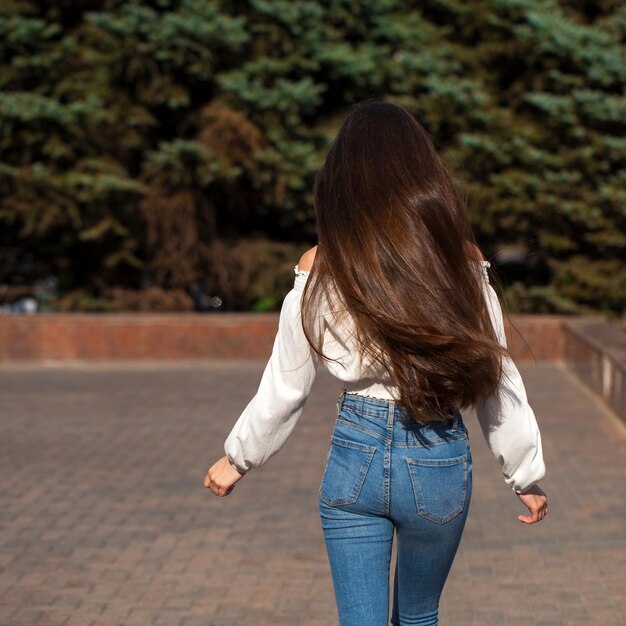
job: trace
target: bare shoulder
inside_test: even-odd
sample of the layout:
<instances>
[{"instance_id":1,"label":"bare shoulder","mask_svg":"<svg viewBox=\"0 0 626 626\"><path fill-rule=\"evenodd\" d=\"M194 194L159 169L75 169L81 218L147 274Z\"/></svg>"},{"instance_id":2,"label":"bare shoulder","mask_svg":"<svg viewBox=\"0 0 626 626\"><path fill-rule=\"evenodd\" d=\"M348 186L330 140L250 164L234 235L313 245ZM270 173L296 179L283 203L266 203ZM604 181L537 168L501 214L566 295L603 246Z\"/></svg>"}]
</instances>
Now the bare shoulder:
<instances>
[{"instance_id":1,"label":"bare shoulder","mask_svg":"<svg viewBox=\"0 0 626 626\"><path fill-rule=\"evenodd\" d=\"M481 261L485 260L483 255L479 247L471 242L467 241L468 254L473 260L477 261Z\"/></svg>"},{"instance_id":2,"label":"bare shoulder","mask_svg":"<svg viewBox=\"0 0 626 626\"><path fill-rule=\"evenodd\" d=\"M317 245L305 252L301 257L298 263L298 269L305 271L310 271L314 261L317 249Z\"/></svg>"}]
</instances>

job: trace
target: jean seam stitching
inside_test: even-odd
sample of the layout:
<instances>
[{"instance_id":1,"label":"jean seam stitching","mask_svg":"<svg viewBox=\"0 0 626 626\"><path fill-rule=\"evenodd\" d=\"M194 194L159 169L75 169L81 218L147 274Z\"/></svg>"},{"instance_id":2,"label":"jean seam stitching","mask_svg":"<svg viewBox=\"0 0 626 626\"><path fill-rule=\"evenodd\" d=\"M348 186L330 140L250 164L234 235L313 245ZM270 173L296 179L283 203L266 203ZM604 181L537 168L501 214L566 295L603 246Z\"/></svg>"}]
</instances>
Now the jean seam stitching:
<instances>
[{"instance_id":1,"label":"jean seam stitching","mask_svg":"<svg viewBox=\"0 0 626 626\"><path fill-rule=\"evenodd\" d=\"M378 439L382 441L388 441L388 438L382 435L359 424L340 418L338 418L337 423L345 425L349 427L352 427L356 429L369 434Z\"/></svg>"}]
</instances>

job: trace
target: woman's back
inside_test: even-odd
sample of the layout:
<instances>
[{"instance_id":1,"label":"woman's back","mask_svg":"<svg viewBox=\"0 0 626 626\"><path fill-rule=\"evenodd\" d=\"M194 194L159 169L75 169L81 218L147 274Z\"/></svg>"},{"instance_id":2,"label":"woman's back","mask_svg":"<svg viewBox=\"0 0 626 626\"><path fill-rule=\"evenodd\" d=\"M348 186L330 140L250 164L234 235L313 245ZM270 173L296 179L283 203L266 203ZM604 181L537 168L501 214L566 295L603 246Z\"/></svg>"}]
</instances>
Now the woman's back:
<instances>
[{"instance_id":1,"label":"woman's back","mask_svg":"<svg viewBox=\"0 0 626 626\"><path fill-rule=\"evenodd\" d=\"M356 335L355 325L349 312L339 317L336 312L341 309L338 299L334 298L332 306L326 297L320 301L323 335L322 350L330 359L324 361L325 368L336 378L342 382L348 393L358 393L365 396L400 400L400 390L394 383L387 369L377 360L362 356ZM311 248L294 268L295 277L293 289L302 294L310 274L310 268L314 260L315 248ZM494 310L492 299L497 296L489 284L487 269L491 265L487 260L471 261L476 267L476 280L481 281L484 295L491 305L489 309ZM300 303L297 298L288 304L296 306ZM336 291L330 290L330 296ZM383 353L379 347L378 352Z\"/></svg>"}]
</instances>

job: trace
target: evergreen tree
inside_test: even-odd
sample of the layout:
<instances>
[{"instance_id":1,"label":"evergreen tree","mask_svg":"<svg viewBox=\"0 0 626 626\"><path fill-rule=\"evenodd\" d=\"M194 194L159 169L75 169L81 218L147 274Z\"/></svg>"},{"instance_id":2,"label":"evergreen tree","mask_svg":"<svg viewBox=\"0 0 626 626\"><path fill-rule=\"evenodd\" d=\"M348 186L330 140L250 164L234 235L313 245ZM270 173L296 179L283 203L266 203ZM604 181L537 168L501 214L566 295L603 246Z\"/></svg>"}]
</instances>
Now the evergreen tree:
<instances>
[{"instance_id":1,"label":"evergreen tree","mask_svg":"<svg viewBox=\"0 0 626 626\"><path fill-rule=\"evenodd\" d=\"M0 245L17 245L46 262L67 290L83 289L101 297L110 286L138 287L150 283L186 290L199 282L208 293L222 293L228 308L277 308L288 284L295 255L315 240L311 190L314 174L350 105L368 97L382 97L406 106L430 132L465 191L480 244L496 265L499 249L519 245L527 256L527 271L507 280L507 297L518 310L564 312L598 310L623 314L626 291L623 262L626 240L624 49L626 10L614 0L352 0L172 0L8 1L0 9Z\"/></svg>"}]
</instances>

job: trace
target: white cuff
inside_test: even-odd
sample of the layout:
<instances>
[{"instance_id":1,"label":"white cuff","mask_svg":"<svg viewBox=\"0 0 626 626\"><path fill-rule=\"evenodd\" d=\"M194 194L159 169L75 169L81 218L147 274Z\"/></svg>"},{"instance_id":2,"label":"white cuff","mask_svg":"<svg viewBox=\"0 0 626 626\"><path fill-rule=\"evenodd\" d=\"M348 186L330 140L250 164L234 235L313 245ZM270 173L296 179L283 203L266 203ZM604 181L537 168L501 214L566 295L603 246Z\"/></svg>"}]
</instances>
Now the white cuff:
<instances>
[{"instance_id":1,"label":"white cuff","mask_svg":"<svg viewBox=\"0 0 626 626\"><path fill-rule=\"evenodd\" d=\"M241 474L245 474L249 470L245 470L238 467L231 458L227 454L228 461L232 468L234 469Z\"/></svg>"}]
</instances>

